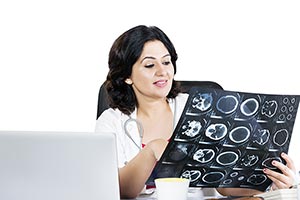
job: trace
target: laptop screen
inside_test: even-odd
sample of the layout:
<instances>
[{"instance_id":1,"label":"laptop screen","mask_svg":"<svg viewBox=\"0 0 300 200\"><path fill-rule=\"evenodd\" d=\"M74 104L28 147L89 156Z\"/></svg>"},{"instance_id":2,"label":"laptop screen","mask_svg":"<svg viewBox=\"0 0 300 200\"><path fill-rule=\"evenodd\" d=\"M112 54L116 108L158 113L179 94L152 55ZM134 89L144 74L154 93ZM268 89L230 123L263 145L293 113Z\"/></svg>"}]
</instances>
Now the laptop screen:
<instances>
[{"instance_id":1,"label":"laptop screen","mask_svg":"<svg viewBox=\"0 0 300 200\"><path fill-rule=\"evenodd\" d=\"M119 194L118 175L115 139L114 134L67 132L48 132L0 131L0 199L19 200L88 200L96 200L103 199L120 200Z\"/></svg>"}]
</instances>

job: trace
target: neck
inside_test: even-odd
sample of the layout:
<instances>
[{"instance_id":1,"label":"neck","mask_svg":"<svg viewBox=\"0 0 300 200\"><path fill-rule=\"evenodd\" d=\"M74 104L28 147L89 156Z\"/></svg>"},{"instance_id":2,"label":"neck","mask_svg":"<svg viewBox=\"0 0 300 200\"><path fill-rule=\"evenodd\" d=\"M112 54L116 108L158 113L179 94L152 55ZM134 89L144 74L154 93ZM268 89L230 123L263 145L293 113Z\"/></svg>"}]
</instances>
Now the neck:
<instances>
[{"instance_id":1,"label":"neck","mask_svg":"<svg viewBox=\"0 0 300 200\"><path fill-rule=\"evenodd\" d=\"M139 102L137 112L138 115L143 115L149 117L153 116L157 117L159 113L166 112L166 110L169 110L170 108L166 98L162 98L162 99L155 101L147 101Z\"/></svg>"}]
</instances>

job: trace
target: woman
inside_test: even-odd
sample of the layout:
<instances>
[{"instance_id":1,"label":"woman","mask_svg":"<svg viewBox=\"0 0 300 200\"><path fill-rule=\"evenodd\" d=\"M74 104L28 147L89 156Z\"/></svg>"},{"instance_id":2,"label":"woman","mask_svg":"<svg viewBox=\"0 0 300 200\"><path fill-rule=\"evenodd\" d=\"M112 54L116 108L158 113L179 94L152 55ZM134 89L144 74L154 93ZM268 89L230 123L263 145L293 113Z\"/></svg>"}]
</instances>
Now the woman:
<instances>
[{"instance_id":1,"label":"woman","mask_svg":"<svg viewBox=\"0 0 300 200\"><path fill-rule=\"evenodd\" d=\"M109 95L111 108L104 111L97 121L96 132L115 132L117 139L119 170L120 190L122 198L135 198L143 189L146 181L150 175L154 166L164 150L167 144L168 139L170 138L183 110L188 95L180 93L180 88L175 80L177 53L172 43L164 32L155 26L149 27L140 25L133 28L127 31L117 38L111 48L109 55L109 70L105 84ZM292 161L285 153L283 157L287 161L287 166L275 161L274 165L284 172L282 174L269 170L264 171L273 181L275 187L282 188L286 188L292 185L293 181L293 174L294 166ZM234 188L232 189L224 188L219 190L223 195L247 195L257 193L259 191Z\"/></svg>"}]
</instances>

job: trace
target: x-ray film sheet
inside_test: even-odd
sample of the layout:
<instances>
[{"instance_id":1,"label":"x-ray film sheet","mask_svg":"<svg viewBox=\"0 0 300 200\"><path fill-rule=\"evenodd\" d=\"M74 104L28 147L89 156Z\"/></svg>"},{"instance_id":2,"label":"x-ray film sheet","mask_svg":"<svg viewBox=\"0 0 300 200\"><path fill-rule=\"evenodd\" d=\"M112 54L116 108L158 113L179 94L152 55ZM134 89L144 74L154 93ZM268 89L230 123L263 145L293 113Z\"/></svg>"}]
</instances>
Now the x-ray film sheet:
<instances>
[{"instance_id":1,"label":"x-ray film sheet","mask_svg":"<svg viewBox=\"0 0 300 200\"><path fill-rule=\"evenodd\" d=\"M150 178L148 179L147 184L154 185L154 179L160 177L184 177L190 179L190 186L195 187L236 187L257 189L263 191L272 183L263 172L263 168L268 168L279 171L270 163L274 160L284 163L286 162L279 156L281 152L288 152L289 145L298 108L300 95L281 95L259 94L229 91L204 88L192 88L187 102L181 117L176 127L168 145L161 158L155 167Z\"/></svg>"}]
</instances>

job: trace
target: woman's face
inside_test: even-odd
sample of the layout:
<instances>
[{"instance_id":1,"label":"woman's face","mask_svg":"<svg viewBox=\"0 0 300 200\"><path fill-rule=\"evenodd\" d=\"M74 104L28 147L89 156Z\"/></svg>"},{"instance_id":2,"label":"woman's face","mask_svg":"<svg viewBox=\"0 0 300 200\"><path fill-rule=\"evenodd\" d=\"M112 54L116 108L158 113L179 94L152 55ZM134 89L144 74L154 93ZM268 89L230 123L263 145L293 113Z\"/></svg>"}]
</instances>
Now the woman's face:
<instances>
[{"instance_id":1,"label":"woman's face","mask_svg":"<svg viewBox=\"0 0 300 200\"><path fill-rule=\"evenodd\" d=\"M138 100L140 97L145 98L165 98L168 94L171 89L173 79L174 75L174 69L173 65L171 61L171 57L167 49L162 42L157 40L153 41L150 41L144 44L143 50L140 57L133 66L132 73L130 77L126 82L132 82L132 86Z\"/></svg>"}]
</instances>

